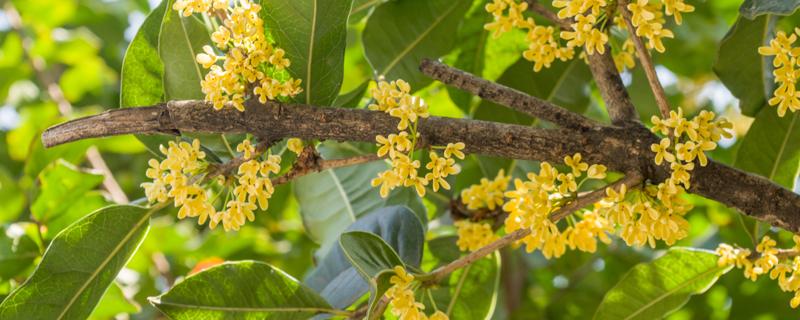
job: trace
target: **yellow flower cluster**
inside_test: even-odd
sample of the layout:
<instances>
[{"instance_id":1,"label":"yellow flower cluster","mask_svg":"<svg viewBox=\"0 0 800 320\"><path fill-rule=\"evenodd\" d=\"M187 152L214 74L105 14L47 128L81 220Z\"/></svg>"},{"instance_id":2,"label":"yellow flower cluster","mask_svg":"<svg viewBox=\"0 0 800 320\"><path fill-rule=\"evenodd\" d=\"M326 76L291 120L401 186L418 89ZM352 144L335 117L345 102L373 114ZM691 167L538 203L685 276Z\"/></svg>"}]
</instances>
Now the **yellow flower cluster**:
<instances>
[{"instance_id":1,"label":"yellow flower cluster","mask_svg":"<svg viewBox=\"0 0 800 320\"><path fill-rule=\"evenodd\" d=\"M497 37L515 28L527 31L528 49L522 54L525 59L534 62L534 70L538 71L545 67L549 67L556 58L565 61L573 58L575 47L583 47L589 55L596 53L605 54L611 27L608 21L614 21L617 27L623 30L627 29L620 15L615 15L616 1L602 0L553 0L552 5L559 10L557 16L570 22L570 29L561 30L556 37L554 27L537 25L531 17L525 17L524 13L529 7L528 2L523 0L493 0L485 6L485 10L493 15L494 19L485 25L485 29L493 31L493 36ZM662 38L674 38L673 32L664 28L664 14L674 16L677 25L682 23L682 13L694 11L694 7L681 0L663 0L657 1L635 0L627 6L632 13L636 35L647 38L647 47L664 53ZM628 38L614 57L618 68L625 66L632 68L634 64L633 57L634 45ZM565 40L566 44L562 46L559 40Z\"/></svg>"},{"instance_id":2,"label":"yellow flower cluster","mask_svg":"<svg viewBox=\"0 0 800 320\"><path fill-rule=\"evenodd\" d=\"M540 249L546 258L562 256L568 246L582 250L596 248L586 237L594 238L607 231L611 231L601 217L590 214L584 214L585 223L580 222L574 226L570 226L562 233L554 222L550 218L550 214L557 209L576 198L579 185L576 180L586 174L586 178L582 179L580 185L590 179L604 179L606 175L606 167L598 164L590 165L582 161L580 153L564 158L564 163L570 170L566 173L562 173L550 164L546 162L541 163L539 174L531 173L527 175L528 180L515 179L514 183L515 189L504 194L508 199L502 209L510 214L505 222L505 230L509 233L522 229L529 229L532 233L520 240L525 244L528 252ZM607 239L604 234L601 239Z\"/></svg>"},{"instance_id":3,"label":"yellow flower cluster","mask_svg":"<svg viewBox=\"0 0 800 320\"><path fill-rule=\"evenodd\" d=\"M457 228L458 239L457 244L461 251L474 251L495 241L500 238L494 233L490 224L478 222L473 222L466 220L460 220L453 223Z\"/></svg>"},{"instance_id":4,"label":"yellow flower cluster","mask_svg":"<svg viewBox=\"0 0 800 320\"><path fill-rule=\"evenodd\" d=\"M494 17L494 21L486 24L485 29L493 31L493 37L498 37L504 33L509 31L514 27L527 30L526 40L528 43L528 49L523 52L523 56L526 60L534 62L534 70L538 71L545 67L549 67L556 58L565 61L573 58L574 50L570 47L562 47L554 35L556 30L551 26L544 26L536 25L532 17L524 18L523 13L528 9L528 3L524 1L518 3L514 0L495 0L485 6L486 11L491 13Z\"/></svg>"},{"instance_id":5,"label":"yellow flower cluster","mask_svg":"<svg viewBox=\"0 0 800 320\"><path fill-rule=\"evenodd\" d=\"M683 216L692 208L680 197L681 191L670 194L664 194L664 190L656 186L648 185L643 188L628 191L626 186L622 185L617 191L612 188L606 188L606 197L595 205L594 212L599 216L607 219L610 224L619 227L619 236L630 246L641 246L648 245L653 249L657 241L662 241L669 246L688 235L689 224Z\"/></svg>"},{"instance_id":6,"label":"yellow flower cluster","mask_svg":"<svg viewBox=\"0 0 800 320\"><path fill-rule=\"evenodd\" d=\"M734 266L739 269L744 268L744 276L754 282L761 275L769 273L769 277L774 280L778 278L778 284L782 291L795 293L790 302L791 308L797 308L800 304L800 256L796 256L800 251L800 236L796 235L793 238L795 245L793 248L784 251L783 257L779 256L779 249L776 248L776 241L772 239L768 236L764 236L756 248L757 255L753 256L750 250L741 248L737 248L723 243L718 246L716 253L720 256L718 262L718 266ZM793 260L789 261L788 256L795 256Z\"/></svg>"},{"instance_id":7,"label":"yellow flower cluster","mask_svg":"<svg viewBox=\"0 0 800 320\"><path fill-rule=\"evenodd\" d=\"M238 230L247 220L254 221L253 211L258 207L265 211L268 206L268 200L274 191L269 174L279 173L281 157L270 155L263 161L257 161L258 155L248 139L237 146L237 151L242 152L244 161L238 168L237 174L231 179L219 178L217 183L222 184L223 192L228 191L223 210L217 212L214 206L216 198L209 200L207 188L203 186L207 164L205 160L205 153L200 150L199 140L195 139L192 144L185 142L170 142L167 147L160 146L165 159L160 162L154 159L149 160L150 167L146 172L146 176L154 181L141 184L150 202L164 203L172 197L175 207L180 207L177 218L198 217L198 224L204 224L207 220L212 230L221 222L225 230Z\"/></svg>"},{"instance_id":8,"label":"yellow flower cluster","mask_svg":"<svg viewBox=\"0 0 800 320\"><path fill-rule=\"evenodd\" d=\"M246 1L235 1L233 6L229 6L229 0L177 0L172 7L186 16L196 13L206 14L211 19L221 19L220 26L210 35L214 45L223 56L218 55L215 49L207 45L203 47L204 53L197 54L196 61L209 71L201 83L202 91L206 96L206 100L213 103L215 109L221 109L229 101L239 112L244 110L244 102L251 94L256 95L261 103L281 97L291 97L301 92L300 80L291 79L283 70L290 65L290 61L284 57L285 51L272 45L266 37L263 20L259 17L260 5ZM218 65L218 61L223 61L222 66Z\"/></svg>"},{"instance_id":9,"label":"yellow flower cluster","mask_svg":"<svg viewBox=\"0 0 800 320\"><path fill-rule=\"evenodd\" d=\"M496 177L492 180L488 180L487 178L483 178L480 180L480 184L473 185L461 191L461 199L463 204L467 205L467 208L471 210L476 210L486 208L493 210L498 207L502 207L505 201L503 195L507 188L511 178L510 176L505 176L503 170L500 170Z\"/></svg>"},{"instance_id":10,"label":"yellow flower cluster","mask_svg":"<svg viewBox=\"0 0 800 320\"><path fill-rule=\"evenodd\" d=\"M715 113L704 110L691 120L685 118L681 108L676 112L671 110L668 118L662 119L654 115L651 119L653 126L650 131L670 136L664 138L657 144L651 145L651 149L655 154L654 162L659 166L665 161L669 164L672 172L670 178L658 186L661 193L674 195L681 186L686 189L690 188L690 173L694 168L695 158L701 166L706 166L709 160L704 152L714 150L722 137L731 138L732 123L723 118L715 121Z\"/></svg>"},{"instance_id":11,"label":"yellow flower cluster","mask_svg":"<svg viewBox=\"0 0 800 320\"><path fill-rule=\"evenodd\" d=\"M681 12L694 12L694 7L683 2L683 0L668 0L653 2L646 0L637 0L631 2L627 7L632 14L631 21L636 30L635 31L636 36L644 37L648 40L646 46L650 49L654 49L659 52L664 52L665 48L662 42L663 38L673 38L674 34L671 30L664 28L665 20L662 13L662 6L667 15L674 15L675 21L678 25L682 23Z\"/></svg>"},{"instance_id":12,"label":"yellow flower cluster","mask_svg":"<svg viewBox=\"0 0 800 320\"><path fill-rule=\"evenodd\" d=\"M407 273L405 269L401 265L394 268L395 274L390 279L392 287L387 290L386 295L390 300L391 313L395 316L402 320L448 320L448 316L440 311L437 311L429 317L423 312L424 308L424 304L415 301L414 292L415 287L414 276Z\"/></svg>"},{"instance_id":13,"label":"yellow flower cluster","mask_svg":"<svg viewBox=\"0 0 800 320\"><path fill-rule=\"evenodd\" d=\"M462 150L466 147L464 143L450 143L444 147L431 146L431 148L445 149L442 157L434 151L429 152L430 161L424 167L430 171L423 176L418 174L422 163L414 158L414 153L419 135L417 131L419 119L429 117L428 108L422 99L411 95L409 84L401 79L391 82L381 81L370 91L375 102L368 107L372 110L382 111L399 119L397 127L400 132L386 136L380 135L376 136L378 148L377 155L382 157L388 154L391 161L392 168L380 173L370 183L375 187L380 186L380 193L383 198L387 197L390 191L399 186L414 187L419 196L424 196L426 191L425 187L430 183L435 193L441 187L449 191L451 185L445 180L448 176L457 174L460 170L459 166L455 164L455 158L463 159L465 156Z\"/></svg>"},{"instance_id":14,"label":"yellow flower cluster","mask_svg":"<svg viewBox=\"0 0 800 320\"><path fill-rule=\"evenodd\" d=\"M773 64L774 68L773 73L775 83L779 84L773 93L774 97L770 98L767 102L772 106L777 106L779 116L783 117L788 109L794 112L800 109L800 93L796 89L796 84L800 73L796 68L800 54L800 48L794 48L792 45L800 34L800 28L796 28L794 33L789 36L783 31L779 31L774 39L771 40L768 46L759 47L758 51L760 55L769 56L774 56Z\"/></svg>"}]
</instances>

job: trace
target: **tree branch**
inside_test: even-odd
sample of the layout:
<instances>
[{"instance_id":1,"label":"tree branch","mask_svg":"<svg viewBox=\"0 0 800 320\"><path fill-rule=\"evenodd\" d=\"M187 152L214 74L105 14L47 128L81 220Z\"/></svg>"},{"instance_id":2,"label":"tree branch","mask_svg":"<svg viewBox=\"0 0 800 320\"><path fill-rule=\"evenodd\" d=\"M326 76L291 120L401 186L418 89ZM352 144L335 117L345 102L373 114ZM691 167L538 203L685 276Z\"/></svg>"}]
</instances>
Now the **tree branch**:
<instances>
[{"instance_id":1,"label":"tree branch","mask_svg":"<svg viewBox=\"0 0 800 320\"><path fill-rule=\"evenodd\" d=\"M618 9L621 13L625 22L630 37L634 44L640 61L644 70L650 86L655 98L663 119L669 116L670 107L664 90L658 78L650 55L648 50L645 46L640 37L636 35L635 28L632 23L631 13L627 7L628 1L624 0L619 0L618 5Z\"/></svg>"},{"instance_id":2,"label":"tree branch","mask_svg":"<svg viewBox=\"0 0 800 320\"><path fill-rule=\"evenodd\" d=\"M512 88L480 78L464 71L448 66L438 61L424 59L420 66L420 71L425 75L449 85L498 104L507 106L513 109L537 118L545 120L566 128L586 130L602 126L600 123L541 99L529 95Z\"/></svg>"},{"instance_id":3,"label":"tree branch","mask_svg":"<svg viewBox=\"0 0 800 320\"><path fill-rule=\"evenodd\" d=\"M248 101L246 111L239 112L232 108L215 111L211 105L202 101L172 101L158 106L110 110L97 115L70 121L50 128L43 133L43 143L47 147L81 139L124 134L148 134L192 132L215 133L247 133L279 139L289 137L312 139L373 142L376 135L385 135L396 132L397 119L382 112L356 109L331 108L271 102L262 105L255 101ZM641 124L624 127L599 127L586 132L562 129L546 129L476 120L432 117L421 120L419 130L423 145L443 145L463 141L466 145L466 152L513 159L561 162L564 156L580 152L588 163L604 164L611 170L621 172L640 172L645 179L658 183L669 176L669 167L654 165L650 145L660 140ZM715 200L765 222L795 232L800 232L800 196L766 179L711 161L707 167L696 166L692 173L690 192Z\"/></svg>"}]
</instances>

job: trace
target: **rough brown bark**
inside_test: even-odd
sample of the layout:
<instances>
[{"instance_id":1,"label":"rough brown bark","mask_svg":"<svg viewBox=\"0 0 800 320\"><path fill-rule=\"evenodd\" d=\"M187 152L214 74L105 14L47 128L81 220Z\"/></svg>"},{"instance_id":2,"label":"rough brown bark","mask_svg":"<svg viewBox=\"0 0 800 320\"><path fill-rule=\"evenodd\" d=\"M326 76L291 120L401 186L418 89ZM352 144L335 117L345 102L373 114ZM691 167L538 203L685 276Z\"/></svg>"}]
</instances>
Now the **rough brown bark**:
<instances>
[{"instance_id":1,"label":"rough brown bark","mask_svg":"<svg viewBox=\"0 0 800 320\"><path fill-rule=\"evenodd\" d=\"M245 112L239 112L231 108L215 111L210 104L200 101L176 101L157 106L112 110L94 116L78 119L52 127L43 133L43 142L47 147L81 139L114 135L138 133L153 134L190 132L223 133L250 133L277 139L291 137L345 141L373 142L376 135L396 132L397 120L381 112L352 109L329 108L295 104L270 103L263 105L250 101ZM560 162L564 156L580 152L588 162L605 164L612 170L622 172L640 172L644 178L656 182L663 180L670 173L666 167L655 166L649 146L659 139L639 124L622 127L599 127L586 131L559 129L541 129L523 126L475 120L431 117L421 121L419 129L425 145L443 145L450 142L465 142L468 152L506 158ZM696 167L692 177L692 187L689 191L720 202L770 224L796 232L800 231L800 196L765 179L712 161L707 167Z\"/></svg>"}]
</instances>

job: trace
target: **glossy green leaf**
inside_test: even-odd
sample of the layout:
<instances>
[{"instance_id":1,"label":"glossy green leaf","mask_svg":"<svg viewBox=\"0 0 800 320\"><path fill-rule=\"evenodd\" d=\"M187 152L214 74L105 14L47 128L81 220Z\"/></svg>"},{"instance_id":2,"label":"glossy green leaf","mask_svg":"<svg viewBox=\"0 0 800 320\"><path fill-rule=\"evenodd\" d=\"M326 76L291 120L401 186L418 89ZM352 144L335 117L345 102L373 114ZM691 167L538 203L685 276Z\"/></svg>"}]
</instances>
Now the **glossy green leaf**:
<instances>
[{"instance_id":1,"label":"glossy green leaf","mask_svg":"<svg viewBox=\"0 0 800 320\"><path fill-rule=\"evenodd\" d=\"M324 299L284 272L262 262L250 261L227 262L188 277L160 296L150 298L150 302L162 312L172 319L178 320L185 319L307 319L315 314L324 313L332 309Z\"/></svg>"},{"instance_id":2,"label":"glossy green leaf","mask_svg":"<svg viewBox=\"0 0 800 320\"><path fill-rule=\"evenodd\" d=\"M164 66L161 60L158 47L160 30L165 13L165 7L169 1L162 1L146 18L132 40L125 54L120 75L120 107L148 106L164 101ZM158 152L158 145L167 143L171 138L158 135L137 135L138 139L144 143L152 152Z\"/></svg>"},{"instance_id":3,"label":"glossy green leaf","mask_svg":"<svg viewBox=\"0 0 800 320\"><path fill-rule=\"evenodd\" d=\"M302 91L294 100L304 103L323 106L330 105L337 96L343 79L344 55L346 44L346 31L348 15L351 9L352 0L263 0L262 16L278 46L285 50L287 58L292 61L287 71L296 79L302 79Z\"/></svg>"},{"instance_id":4,"label":"glossy green leaf","mask_svg":"<svg viewBox=\"0 0 800 320\"><path fill-rule=\"evenodd\" d=\"M34 261L40 254L39 248L35 241L25 232L23 227L17 223L16 225L0 226L0 280L5 281L16 276L32 265Z\"/></svg>"},{"instance_id":5,"label":"glossy green leaf","mask_svg":"<svg viewBox=\"0 0 800 320\"><path fill-rule=\"evenodd\" d=\"M496 304L500 279L500 257L498 252L488 257L483 258L466 267L454 272L438 286L430 290L436 305L436 309L443 311L452 319L488 319L492 316ZM433 310L430 300L424 301L427 310Z\"/></svg>"},{"instance_id":6,"label":"glossy green leaf","mask_svg":"<svg viewBox=\"0 0 800 320\"><path fill-rule=\"evenodd\" d=\"M470 5L471 1L431 0L405 0L387 2L377 7L370 16L363 33L363 41L366 57L377 74L385 76L387 80L403 79L409 83L414 91L421 89L433 81L418 70L420 62L425 58L437 58L446 54L453 48L456 38L452 36L457 32L460 22Z\"/></svg>"},{"instance_id":7,"label":"glossy green leaf","mask_svg":"<svg viewBox=\"0 0 800 320\"><path fill-rule=\"evenodd\" d=\"M758 16L767 14L788 15L793 13L800 5L800 0L745 0L740 9L740 13L745 17L752 19Z\"/></svg>"},{"instance_id":8,"label":"glossy green leaf","mask_svg":"<svg viewBox=\"0 0 800 320\"><path fill-rule=\"evenodd\" d=\"M487 13L483 7L483 2L476 2L470 10L460 27L457 34L459 52L453 66L464 71L477 75L482 75L485 63L486 46L489 38L489 30L485 29L484 25L492 20L492 15ZM459 89L451 87L447 87L448 95L454 103L467 114L470 112L473 95Z\"/></svg>"},{"instance_id":9,"label":"glossy green leaf","mask_svg":"<svg viewBox=\"0 0 800 320\"><path fill-rule=\"evenodd\" d=\"M149 219L155 210L126 205L117 205L101 209L76 222L53 239L32 276L21 286L12 292L0 305L0 319L83 319L89 315L117 274L127 262L146 235L149 225Z\"/></svg>"},{"instance_id":10,"label":"glossy green leaf","mask_svg":"<svg viewBox=\"0 0 800 320\"><path fill-rule=\"evenodd\" d=\"M703 293L717 281L718 277L727 272L729 267L717 265L718 256L712 252L687 248L672 248L662 256L650 262L637 265L622 278L617 285L607 292L593 319L660 319L684 305L692 295Z\"/></svg>"},{"instance_id":11,"label":"glossy green leaf","mask_svg":"<svg viewBox=\"0 0 800 320\"><path fill-rule=\"evenodd\" d=\"M739 17L728 33L721 41L717 58L713 67L714 71L723 83L739 101L739 106L744 115L755 116L771 95L774 88L771 58L762 56L758 53L758 47L766 45L772 36L775 20L773 15L764 15L751 20Z\"/></svg>"},{"instance_id":12,"label":"glossy green leaf","mask_svg":"<svg viewBox=\"0 0 800 320\"><path fill-rule=\"evenodd\" d=\"M356 23L368 15L373 8L388 0L353 0L352 8L350 12L349 21L351 23Z\"/></svg>"},{"instance_id":13,"label":"glossy green leaf","mask_svg":"<svg viewBox=\"0 0 800 320\"><path fill-rule=\"evenodd\" d=\"M370 299L367 315L367 319L375 308L379 299L391 285L389 283L389 279L394 272L391 270L396 266L405 266L403 262L394 250L384 241L378 236L372 233L360 231L351 231L341 235L340 240L340 245L346 257L362 277L370 283L372 293Z\"/></svg>"},{"instance_id":14,"label":"glossy green leaf","mask_svg":"<svg viewBox=\"0 0 800 320\"><path fill-rule=\"evenodd\" d=\"M204 99L204 95L201 90L201 85L205 72L200 64L195 62L195 57L198 53L202 53L202 47L211 43L208 31L200 20L195 16L184 17L177 11L172 9L173 0L166 1L168 9L164 14L160 29L158 44L158 52L164 67L163 82L163 87L166 101L173 100Z\"/></svg>"},{"instance_id":15,"label":"glossy green leaf","mask_svg":"<svg viewBox=\"0 0 800 320\"><path fill-rule=\"evenodd\" d=\"M417 216L406 207L394 206L376 210L358 220L347 228L344 232L355 231L369 232L379 236L395 251L406 265L419 268L424 241L424 229ZM338 308L346 308L356 301L370 289L369 283L363 279L345 256L341 246L334 246L304 281L307 285L321 294L329 303Z\"/></svg>"},{"instance_id":16,"label":"glossy green leaf","mask_svg":"<svg viewBox=\"0 0 800 320\"><path fill-rule=\"evenodd\" d=\"M112 319L119 314L133 314L138 313L141 309L137 304L126 297L118 284L115 283L110 286L101 299L96 307L88 318L90 320L97 320Z\"/></svg>"},{"instance_id":17,"label":"glossy green leaf","mask_svg":"<svg viewBox=\"0 0 800 320\"><path fill-rule=\"evenodd\" d=\"M366 279L372 279L382 271L391 269L397 266L403 266L404 264L396 252L384 241L378 236L372 233L361 231L351 231L341 235L340 240L340 245L346 257L361 275Z\"/></svg>"},{"instance_id":18,"label":"glossy green leaf","mask_svg":"<svg viewBox=\"0 0 800 320\"><path fill-rule=\"evenodd\" d=\"M734 166L741 169L767 178L789 189L793 188L800 164L800 126L799 115L794 112L789 112L783 117L778 117L776 107L767 106L761 110L745 136L737 153Z\"/></svg>"},{"instance_id":19,"label":"glossy green leaf","mask_svg":"<svg viewBox=\"0 0 800 320\"><path fill-rule=\"evenodd\" d=\"M68 210L74 204L78 203L87 192L95 188L103 182L103 175L93 173L85 172L64 161L58 161L50 167L41 172L38 179L40 184L40 191L30 209L33 216L39 221L46 224Z\"/></svg>"}]
</instances>

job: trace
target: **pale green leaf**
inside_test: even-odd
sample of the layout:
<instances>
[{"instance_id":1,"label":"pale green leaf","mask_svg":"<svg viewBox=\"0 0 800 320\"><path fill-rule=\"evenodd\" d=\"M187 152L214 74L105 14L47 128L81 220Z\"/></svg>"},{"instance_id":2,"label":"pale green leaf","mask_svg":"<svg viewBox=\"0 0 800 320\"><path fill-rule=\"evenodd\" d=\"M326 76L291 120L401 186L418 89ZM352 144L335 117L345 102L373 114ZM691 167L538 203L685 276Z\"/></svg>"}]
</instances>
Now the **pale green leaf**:
<instances>
[{"instance_id":1,"label":"pale green leaf","mask_svg":"<svg viewBox=\"0 0 800 320\"><path fill-rule=\"evenodd\" d=\"M687 248L672 248L665 255L650 262L637 265L621 279L617 285L608 292L599 306L594 318L599 319L660 319L683 306L692 295L703 293L723 274L727 272L730 268L726 266L721 267L717 265L718 256L712 252Z\"/></svg>"},{"instance_id":2,"label":"pale green leaf","mask_svg":"<svg viewBox=\"0 0 800 320\"><path fill-rule=\"evenodd\" d=\"M117 274L127 262L146 235L149 225L149 219L155 210L126 205L118 205L104 208L86 216L58 234L49 245L40 263L32 275L24 284L13 291L0 305L0 319L83 319L89 315Z\"/></svg>"},{"instance_id":3,"label":"pale green leaf","mask_svg":"<svg viewBox=\"0 0 800 320\"><path fill-rule=\"evenodd\" d=\"M67 211L72 206L82 200L83 195L98 186L104 180L101 174L87 172L83 171L64 161L59 160L39 174L40 191L30 209L33 216L40 222L46 224L50 221L56 219L63 213Z\"/></svg>"},{"instance_id":4,"label":"pale green leaf","mask_svg":"<svg viewBox=\"0 0 800 320\"><path fill-rule=\"evenodd\" d=\"M150 302L157 308L171 318L176 320L189 319L307 319L316 314L329 312L333 310L324 299L284 272L264 263L253 261L226 262L188 277L160 296L150 298Z\"/></svg>"}]
</instances>

